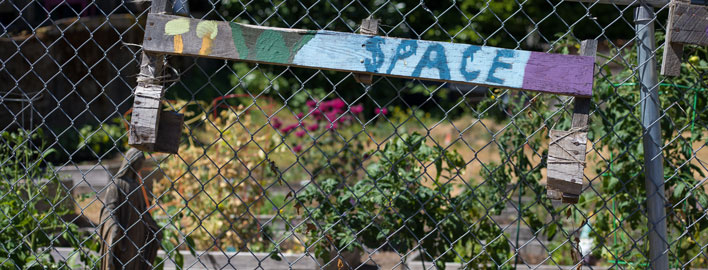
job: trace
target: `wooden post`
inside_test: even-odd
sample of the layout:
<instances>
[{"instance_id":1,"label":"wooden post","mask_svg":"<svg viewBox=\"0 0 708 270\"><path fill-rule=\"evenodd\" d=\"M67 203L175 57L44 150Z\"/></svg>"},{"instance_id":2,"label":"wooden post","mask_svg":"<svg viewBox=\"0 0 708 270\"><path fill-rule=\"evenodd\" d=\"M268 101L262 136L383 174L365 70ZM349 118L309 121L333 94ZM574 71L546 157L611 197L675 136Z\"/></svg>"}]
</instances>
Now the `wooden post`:
<instances>
[{"instance_id":1,"label":"wooden post","mask_svg":"<svg viewBox=\"0 0 708 270\"><path fill-rule=\"evenodd\" d=\"M379 20L372 17L362 20L362 22L359 33L365 35L378 35L378 24ZM354 77L357 82L362 83L368 85L372 84L373 80L373 75L369 74L355 73Z\"/></svg>"},{"instance_id":2,"label":"wooden post","mask_svg":"<svg viewBox=\"0 0 708 270\"><path fill-rule=\"evenodd\" d=\"M583 184L586 152L588 123L590 103L590 98L586 98L576 97L571 128L570 131L550 130L550 140L547 164L547 194L549 198L558 200L559 199L567 203L577 203L579 196L582 192ZM594 58L596 54L598 44L596 40L586 40L581 43L580 54L584 56L590 56Z\"/></svg>"},{"instance_id":3,"label":"wooden post","mask_svg":"<svg viewBox=\"0 0 708 270\"><path fill-rule=\"evenodd\" d=\"M684 44L692 44L704 46L708 46L708 6L692 4L687 0L672 0L670 4L666 38L661 70L661 74L667 76L676 76L680 75L681 67L681 61Z\"/></svg>"},{"instance_id":4,"label":"wooden post","mask_svg":"<svg viewBox=\"0 0 708 270\"><path fill-rule=\"evenodd\" d=\"M183 118L178 116L170 119L169 127L163 126L160 120L161 116L161 99L164 93L164 68L165 56L162 54L144 51L141 56L141 61L140 72L138 75L138 84L134 93L134 100L133 111L131 117L131 127L129 137L129 144L137 149L144 151L151 151L177 153L181 131L181 122L178 121ZM170 11L172 0L154 0L149 14L164 14ZM176 144L169 145L162 141L162 137L173 138L177 138ZM146 28L154 27L154 23L148 22ZM151 37L145 36L144 43L150 41ZM159 133L161 130L171 132L164 134ZM175 142L172 138L169 142ZM175 130L174 125L178 126Z\"/></svg>"},{"instance_id":5,"label":"wooden post","mask_svg":"<svg viewBox=\"0 0 708 270\"><path fill-rule=\"evenodd\" d=\"M145 160L143 153L135 148L131 148L125 153L125 157L119 170L113 179L112 183L106 191L103 199L104 205L100 214L100 224L99 232L102 240L100 249L101 263L101 270L146 269L151 269L155 267L154 262L159 248L162 235L160 229L148 211L145 199L140 191L140 185L137 179L140 177L138 173Z\"/></svg>"}]
</instances>

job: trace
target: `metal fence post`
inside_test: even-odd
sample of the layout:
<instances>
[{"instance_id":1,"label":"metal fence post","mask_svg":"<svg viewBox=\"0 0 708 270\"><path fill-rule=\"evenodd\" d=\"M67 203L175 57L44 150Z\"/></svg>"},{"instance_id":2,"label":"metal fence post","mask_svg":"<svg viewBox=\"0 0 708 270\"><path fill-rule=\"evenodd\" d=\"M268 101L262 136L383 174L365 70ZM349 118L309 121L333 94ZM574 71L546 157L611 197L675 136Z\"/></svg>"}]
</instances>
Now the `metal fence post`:
<instances>
[{"instance_id":1,"label":"metal fence post","mask_svg":"<svg viewBox=\"0 0 708 270\"><path fill-rule=\"evenodd\" d=\"M651 269L668 269L668 250L666 236L666 222L663 169L663 159L661 151L662 143L659 116L659 105L657 67L655 54L654 9L648 6L642 5L635 9L635 19L638 48L638 72L640 79L641 115L644 132L643 139L645 170L645 182L647 197L649 240L650 249L649 254Z\"/></svg>"}]
</instances>

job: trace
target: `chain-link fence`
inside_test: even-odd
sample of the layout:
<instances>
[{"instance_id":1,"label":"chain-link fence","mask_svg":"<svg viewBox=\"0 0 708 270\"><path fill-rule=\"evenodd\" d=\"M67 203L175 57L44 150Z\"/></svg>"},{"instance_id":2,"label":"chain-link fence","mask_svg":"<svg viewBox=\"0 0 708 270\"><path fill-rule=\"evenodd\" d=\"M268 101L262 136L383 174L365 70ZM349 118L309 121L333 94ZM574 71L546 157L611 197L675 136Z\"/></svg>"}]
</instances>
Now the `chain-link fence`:
<instances>
[{"instance_id":1,"label":"chain-link fence","mask_svg":"<svg viewBox=\"0 0 708 270\"><path fill-rule=\"evenodd\" d=\"M573 205L548 199L545 184L550 129L569 130L575 99L563 96L469 85L375 76L371 84L359 83L357 74L171 55L165 61L163 109L184 114L179 154L144 153L128 147L129 128L149 1L55 0L0 0L0 121L2 128L0 199L0 269L475 269L666 268L666 258L670 268L708 268L708 229L706 182L707 89L708 49L700 46L685 46L680 76L655 79L663 51L669 2L654 1L634 18L639 1L576 2L540 0L513 1L269 0L174 1L171 13L194 18L287 28L358 33L362 19L378 18L378 35L566 54L578 54L581 40L598 40L594 86L590 109L583 193ZM649 114L658 101L655 119Z\"/></svg>"}]
</instances>

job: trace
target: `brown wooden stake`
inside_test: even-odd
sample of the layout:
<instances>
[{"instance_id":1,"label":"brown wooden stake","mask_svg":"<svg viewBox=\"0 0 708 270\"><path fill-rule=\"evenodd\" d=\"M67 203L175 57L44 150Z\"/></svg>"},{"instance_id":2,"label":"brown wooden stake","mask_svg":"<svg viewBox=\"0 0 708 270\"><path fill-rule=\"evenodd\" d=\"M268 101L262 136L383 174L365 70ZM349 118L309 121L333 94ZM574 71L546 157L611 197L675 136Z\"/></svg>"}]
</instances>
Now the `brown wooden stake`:
<instances>
[{"instance_id":1,"label":"brown wooden stake","mask_svg":"<svg viewBox=\"0 0 708 270\"><path fill-rule=\"evenodd\" d=\"M126 156L113 182L106 191L103 199L104 205L100 215L101 226L99 230L102 241L100 250L102 270L128 270L151 269L155 267L154 263L161 240L161 234L157 225L147 210L147 203L139 190L138 173L144 162L145 158L140 150L132 148L126 152Z\"/></svg>"},{"instance_id":2,"label":"brown wooden stake","mask_svg":"<svg viewBox=\"0 0 708 270\"><path fill-rule=\"evenodd\" d=\"M579 196L582 192L583 184L586 152L588 121L591 98L586 98L576 97L574 103L574 110L571 128L569 131L551 130L547 166L547 194L550 199L561 200L566 203L577 203ZM580 55L589 56L595 57L597 49L597 40L586 40L581 43Z\"/></svg>"}]
</instances>

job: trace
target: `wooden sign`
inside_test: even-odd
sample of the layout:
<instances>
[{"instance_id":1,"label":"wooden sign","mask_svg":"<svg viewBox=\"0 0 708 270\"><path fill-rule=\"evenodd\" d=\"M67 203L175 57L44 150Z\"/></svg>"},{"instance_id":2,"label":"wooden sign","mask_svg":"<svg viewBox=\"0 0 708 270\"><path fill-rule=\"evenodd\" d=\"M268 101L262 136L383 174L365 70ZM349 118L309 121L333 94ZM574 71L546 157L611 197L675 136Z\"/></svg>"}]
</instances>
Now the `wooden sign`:
<instances>
[{"instance_id":1,"label":"wooden sign","mask_svg":"<svg viewBox=\"0 0 708 270\"><path fill-rule=\"evenodd\" d=\"M200 20L162 14L149 14L143 49L148 52L178 55L186 55L320 69L332 70L408 78L480 85L586 97L591 96L593 83L593 57L554 54L441 42L404 39L321 30L317 31L265 27L226 22Z\"/></svg>"},{"instance_id":2,"label":"wooden sign","mask_svg":"<svg viewBox=\"0 0 708 270\"><path fill-rule=\"evenodd\" d=\"M662 65L661 74L668 76L679 76L681 68L681 59L683 52L683 44L691 44L704 46L708 46L708 6L704 5L698 5L680 1L671 1L667 29L666 42Z\"/></svg>"}]
</instances>

